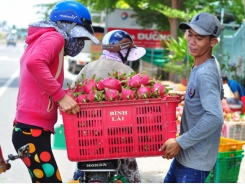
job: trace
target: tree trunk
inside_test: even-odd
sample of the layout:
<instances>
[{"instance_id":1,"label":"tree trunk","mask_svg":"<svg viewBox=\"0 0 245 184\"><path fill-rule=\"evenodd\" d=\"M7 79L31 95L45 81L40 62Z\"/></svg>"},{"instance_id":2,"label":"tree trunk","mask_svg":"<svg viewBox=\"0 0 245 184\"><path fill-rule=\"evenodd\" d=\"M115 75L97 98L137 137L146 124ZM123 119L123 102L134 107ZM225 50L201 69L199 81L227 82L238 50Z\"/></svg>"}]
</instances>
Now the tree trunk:
<instances>
[{"instance_id":1,"label":"tree trunk","mask_svg":"<svg viewBox=\"0 0 245 184\"><path fill-rule=\"evenodd\" d=\"M178 31L178 19L176 18L169 18L170 28L170 33L172 37L176 40L177 40L178 34L177 35ZM170 72L169 76L169 80L175 82L177 82L177 78L175 74L171 74ZM172 9L178 9L178 0L172 0Z\"/></svg>"},{"instance_id":2,"label":"tree trunk","mask_svg":"<svg viewBox=\"0 0 245 184\"><path fill-rule=\"evenodd\" d=\"M170 28L170 32L171 36L175 39L177 39L178 33L177 35L178 31L177 32L178 28L178 19L176 18L169 18ZM178 1L180 0L172 0L172 9L178 9Z\"/></svg>"}]
</instances>

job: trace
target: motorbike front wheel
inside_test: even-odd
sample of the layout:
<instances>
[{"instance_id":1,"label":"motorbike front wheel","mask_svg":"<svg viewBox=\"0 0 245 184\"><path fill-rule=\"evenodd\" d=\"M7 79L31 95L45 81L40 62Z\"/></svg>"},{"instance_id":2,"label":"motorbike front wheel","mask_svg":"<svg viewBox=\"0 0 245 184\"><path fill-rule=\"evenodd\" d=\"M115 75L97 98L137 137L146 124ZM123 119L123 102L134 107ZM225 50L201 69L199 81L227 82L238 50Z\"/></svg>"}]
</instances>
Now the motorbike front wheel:
<instances>
[{"instance_id":1,"label":"motorbike front wheel","mask_svg":"<svg viewBox=\"0 0 245 184\"><path fill-rule=\"evenodd\" d=\"M108 173L106 172L98 172L94 173L91 173L89 176L88 184L89 183L108 183L110 182L108 177Z\"/></svg>"}]
</instances>

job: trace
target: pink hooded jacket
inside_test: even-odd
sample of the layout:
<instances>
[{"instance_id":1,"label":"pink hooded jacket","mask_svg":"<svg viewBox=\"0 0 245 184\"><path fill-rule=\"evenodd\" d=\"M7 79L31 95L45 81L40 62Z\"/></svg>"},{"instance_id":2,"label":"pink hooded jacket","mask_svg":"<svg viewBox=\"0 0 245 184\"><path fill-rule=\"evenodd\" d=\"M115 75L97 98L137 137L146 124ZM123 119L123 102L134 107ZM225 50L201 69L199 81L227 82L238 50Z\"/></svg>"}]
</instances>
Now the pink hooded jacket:
<instances>
[{"instance_id":1,"label":"pink hooded jacket","mask_svg":"<svg viewBox=\"0 0 245 184\"><path fill-rule=\"evenodd\" d=\"M59 33L53 28L45 28L29 27L28 31L28 35L26 39L28 46L20 60L20 72L19 89L17 101L16 121L24 124L37 126L54 132L54 125L57 120L57 101L61 99L65 94L65 92L62 88L64 77L63 61L64 59L63 50L65 42L63 36ZM59 57L62 61L61 70L57 79L54 77L57 73L59 64Z\"/></svg>"}]
</instances>

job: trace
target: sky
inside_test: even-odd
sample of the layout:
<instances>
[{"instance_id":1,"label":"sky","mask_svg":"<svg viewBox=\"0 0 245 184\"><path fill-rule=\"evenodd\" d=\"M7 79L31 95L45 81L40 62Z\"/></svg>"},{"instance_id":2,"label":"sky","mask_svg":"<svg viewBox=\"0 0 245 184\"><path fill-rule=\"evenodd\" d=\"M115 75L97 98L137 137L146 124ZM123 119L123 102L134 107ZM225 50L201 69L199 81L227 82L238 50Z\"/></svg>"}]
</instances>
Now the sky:
<instances>
[{"instance_id":1,"label":"sky","mask_svg":"<svg viewBox=\"0 0 245 184\"><path fill-rule=\"evenodd\" d=\"M7 25L11 27L14 25L18 28L27 28L29 23L41 20L41 15L35 13L38 11L38 7L32 7L36 4L44 4L56 2L59 2L59 0L0 0L0 22L5 21L7 21Z\"/></svg>"}]
</instances>

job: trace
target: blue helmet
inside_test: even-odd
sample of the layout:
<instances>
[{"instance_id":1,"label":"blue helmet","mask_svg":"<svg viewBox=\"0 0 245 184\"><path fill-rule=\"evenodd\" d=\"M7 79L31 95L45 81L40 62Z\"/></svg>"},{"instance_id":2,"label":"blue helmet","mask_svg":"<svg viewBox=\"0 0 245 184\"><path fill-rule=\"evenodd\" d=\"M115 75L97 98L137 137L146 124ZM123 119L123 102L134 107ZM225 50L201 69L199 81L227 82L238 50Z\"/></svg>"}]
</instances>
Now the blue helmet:
<instances>
[{"instance_id":1,"label":"blue helmet","mask_svg":"<svg viewBox=\"0 0 245 184\"><path fill-rule=\"evenodd\" d=\"M136 47L131 36L125 31L121 30L112 30L105 35L102 40L102 50L106 50L110 52L117 52L121 58L122 62L125 63L127 62L130 56L131 51L133 48L136 49ZM124 56L120 51L123 50L124 50L127 49L127 50ZM133 50L132 54L134 52Z\"/></svg>"},{"instance_id":2,"label":"blue helmet","mask_svg":"<svg viewBox=\"0 0 245 184\"><path fill-rule=\"evenodd\" d=\"M128 48L134 48L135 46L135 45L132 38L126 31L120 30L114 30L109 32L103 37L102 42L102 50L107 50L113 52L119 52L121 50Z\"/></svg>"},{"instance_id":3,"label":"blue helmet","mask_svg":"<svg viewBox=\"0 0 245 184\"><path fill-rule=\"evenodd\" d=\"M102 44L119 44L122 40L127 38L130 42L134 43L132 38L131 37L126 31L120 30L114 30L109 32L103 37L102 42Z\"/></svg>"},{"instance_id":4,"label":"blue helmet","mask_svg":"<svg viewBox=\"0 0 245 184\"><path fill-rule=\"evenodd\" d=\"M53 8L50 14L50 20L56 22L61 21L66 22L75 23L84 27L85 28L92 34L94 33L94 31L92 27L92 23L90 14L87 8L83 5L82 4L75 1L67 0L69 1L64 1L56 4Z\"/></svg>"}]
</instances>

